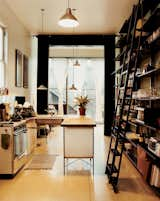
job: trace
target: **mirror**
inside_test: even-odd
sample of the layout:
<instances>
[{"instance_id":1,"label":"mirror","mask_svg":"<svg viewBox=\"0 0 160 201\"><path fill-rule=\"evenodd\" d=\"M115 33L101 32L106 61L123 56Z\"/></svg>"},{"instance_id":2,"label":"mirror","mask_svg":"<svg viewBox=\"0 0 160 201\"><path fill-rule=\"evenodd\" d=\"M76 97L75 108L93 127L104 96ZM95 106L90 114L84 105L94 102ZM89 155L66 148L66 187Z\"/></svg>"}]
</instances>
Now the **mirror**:
<instances>
[{"instance_id":1,"label":"mirror","mask_svg":"<svg viewBox=\"0 0 160 201\"><path fill-rule=\"evenodd\" d=\"M16 48L15 55L15 68L16 66L15 73L15 86L18 87L22 87L22 75L23 71L22 66L23 68L22 64L23 66L23 57L22 53L18 50Z\"/></svg>"},{"instance_id":2,"label":"mirror","mask_svg":"<svg viewBox=\"0 0 160 201\"><path fill-rule=\"evenodd\" d=\"M25 55L23 55L23 86L24 88L28 88L28 57Z\"/></svg>"}]
</instances>

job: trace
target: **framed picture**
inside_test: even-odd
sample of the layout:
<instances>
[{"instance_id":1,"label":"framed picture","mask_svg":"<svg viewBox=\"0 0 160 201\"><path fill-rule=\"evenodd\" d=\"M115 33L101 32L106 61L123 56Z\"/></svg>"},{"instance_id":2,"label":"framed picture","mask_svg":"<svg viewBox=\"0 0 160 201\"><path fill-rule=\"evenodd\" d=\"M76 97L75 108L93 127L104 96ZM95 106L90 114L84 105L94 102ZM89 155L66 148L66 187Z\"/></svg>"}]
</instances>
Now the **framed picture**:
<instances>
[{"instance_id":1,"label":"framed picture","mask_svg":"<svg viewBox=\"0 0 160 201\"><path fill-rule=\"evenodd\" d=\"M23 57L22 53L18 50L16 48L15 53L15 86L18 87L22 87L23 83L22 84L23 80Z\"/></svg>"},{"instance_id":2,"label":"framed picture","mask_svg":"<svg viewBox=\"0 0 160 201\"><path fill-rule=\"evenodd\" d=\"M25 55L23 55L23 86L24 88L28 88L28 57Z\"/></svg>"}]
</instances>

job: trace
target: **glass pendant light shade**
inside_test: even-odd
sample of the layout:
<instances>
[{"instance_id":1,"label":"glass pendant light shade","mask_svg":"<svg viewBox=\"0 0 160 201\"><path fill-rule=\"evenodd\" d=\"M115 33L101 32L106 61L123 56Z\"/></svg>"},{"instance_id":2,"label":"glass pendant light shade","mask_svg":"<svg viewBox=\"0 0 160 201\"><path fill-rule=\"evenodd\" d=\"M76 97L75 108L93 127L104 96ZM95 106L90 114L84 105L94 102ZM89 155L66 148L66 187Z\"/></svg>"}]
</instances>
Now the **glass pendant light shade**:
<instances>
[{"instance_id":1,"label":"glass pendant light shade","mask_svg":"<svg viewBox=\"0 0 160 201\"><path fill-rule=\"evenodd\" d=\"M47 87L42 84L38 86L37 89L40 90L47 90Z\"/></svg>"},{"instance_id":2,"label":"glass pendant light shade","mask_svg":"<svg viewBox=\"0 0 160 201\"><path fill-rule=\"evenodd\" d=\"M68 89L73 90L77 90L77 89L74 84L74 82L71 87Z\"/></svg>"},{"instance_id":3,"label":"glass pendant light shade","mask_svg":"<svg viewBox=\"0 0 160 201\"><path fill-rule=\"evenodd\" d=\"M75 67L80 67L80 64L78 59L76 59L74 64L72 65ZM78 54L75 55L78 57ZM78 52L78 48L76 48L77 50ZM74 53L73 56L74 58Z\"/></svg>"},{"instance_id":4,"label":"glass pendant light shade","mask_svg":"<svg viewBox=\"0 0 160 201\"><path fill-rule=\"evenodd\" d=\"M76 27L80 24L79 23L77 19L72 13L71 8L67 8L66 11L66 12L60 19L58 23L58 25L62 26L63 27L68 27L69 28Z\"/></svg>"},{"instance_id":5,"label":"glass pendant light shade","mask_svg":"<svg viewBox=\"0 0 160 201\"><path fill-rule=\"evenodd\" d=\"M80 67L80 64L78 60L76 58L75 64L74 62L74 67Z\"/></svg>"},{"instance_id":6,"label":"glass pendant light shade","mask_svg":"<svg viewBox=\"0 0 160 201\"><path fill-rule=\"evenodd\" d=\"M74 79L74 68L75 68L73 64L72 69L72 77L73 75L72 79L73 78L71 87L68 89L73 90L77 90L76 86L75 88Z\"/></svg>"}]
</instances>

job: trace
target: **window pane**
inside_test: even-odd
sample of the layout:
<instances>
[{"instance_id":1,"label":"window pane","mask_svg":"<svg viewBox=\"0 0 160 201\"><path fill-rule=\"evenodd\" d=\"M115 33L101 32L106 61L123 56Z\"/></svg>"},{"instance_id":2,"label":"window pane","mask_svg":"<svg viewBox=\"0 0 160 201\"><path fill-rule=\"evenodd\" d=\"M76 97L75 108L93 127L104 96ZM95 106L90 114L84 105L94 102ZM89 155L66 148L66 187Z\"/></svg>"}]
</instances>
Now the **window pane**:
<instances>
[{"instance_id":1,"label":"window pane","mask_svg":"<svg viewBox=\"0 0 160 201\"><path fill-rule=\"evenodd\" d=\"M103 80L104 74L104 58L79 58L80 67L74 67L74 80L73 77L73 63L74 63L73 59L59 58L53 58L55 59L49 58L49 77L48 88L49 86L48 103L53 104L58 109L60 105L60 100L64 107L67 103L67 114L77 114L79 109L75 107L74 97L81 95L87 95L90 100L91 100L87 106L86 114L90 116L94 119L99 122L103 122L104 114L104 78ZM78 90L69 90L73 83ZM66 81L66 74L68 75L67 78L68 78ZM66 89L68 90L66 95Z\"/></svg>"}]
</instances>

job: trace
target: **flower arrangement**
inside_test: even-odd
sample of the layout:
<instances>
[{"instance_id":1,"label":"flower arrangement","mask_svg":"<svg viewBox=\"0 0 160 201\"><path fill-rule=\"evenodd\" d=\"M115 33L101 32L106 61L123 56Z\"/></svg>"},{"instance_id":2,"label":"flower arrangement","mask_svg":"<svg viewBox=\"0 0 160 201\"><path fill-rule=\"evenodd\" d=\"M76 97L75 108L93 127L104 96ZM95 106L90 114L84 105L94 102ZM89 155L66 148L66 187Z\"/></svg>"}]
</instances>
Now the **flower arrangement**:
<instances>
[{"instance_id":1,"label":"flower arrangement","mask_svg":"<svg viewBox=\"0 0 160 201\"><path fill-rule=\"evenodd\" d=\"M76 105L74 106L79 106L79 108L84 108L85 109L87 104L88 104L90 100L89 101L88 96L77 96L79 97L75 97L75 99Z\"/></svg>"}]
</instances>

